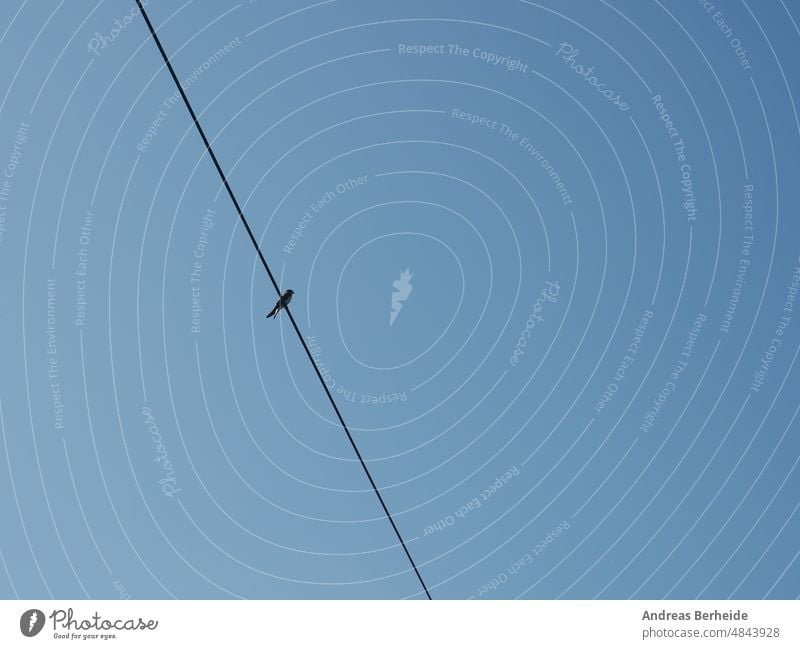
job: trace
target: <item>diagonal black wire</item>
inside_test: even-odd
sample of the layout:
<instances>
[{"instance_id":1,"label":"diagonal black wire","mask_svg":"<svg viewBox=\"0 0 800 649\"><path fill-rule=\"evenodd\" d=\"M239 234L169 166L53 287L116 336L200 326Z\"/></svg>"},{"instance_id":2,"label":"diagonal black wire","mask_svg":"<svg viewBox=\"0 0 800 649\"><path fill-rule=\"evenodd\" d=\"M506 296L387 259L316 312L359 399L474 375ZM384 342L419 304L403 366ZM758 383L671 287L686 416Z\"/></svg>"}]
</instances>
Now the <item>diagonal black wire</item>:
<instances>
[{"instance_id":1,"label":"diagonal black wire","mask_svg":"<svg viewBox=\"0 0 800 649\"><path fill-rule=\"evenodd\" d=\"M198 132L212 160L228 194L268 276L280 300L282 292L265 258L237 199L234 194L209 142L187 97L178 79L171 63L140 0L136 0L140 12L148 27L154 41L157 46ZM288 307L284 308L299 339L317 375L357 457L415 573L428 599L432 599L427 587L385 502L346 424L336 403L327 386L300 330Z\"/></svg>"}]
</instances>

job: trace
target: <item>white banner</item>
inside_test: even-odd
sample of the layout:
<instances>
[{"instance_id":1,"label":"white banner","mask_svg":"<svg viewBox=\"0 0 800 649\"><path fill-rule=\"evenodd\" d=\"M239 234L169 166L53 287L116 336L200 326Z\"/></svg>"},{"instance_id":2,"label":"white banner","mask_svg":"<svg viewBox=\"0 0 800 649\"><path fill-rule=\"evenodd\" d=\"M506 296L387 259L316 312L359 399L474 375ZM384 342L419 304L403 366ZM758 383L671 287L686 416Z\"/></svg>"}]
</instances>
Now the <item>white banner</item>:
<instances>
[{"instance_id":1,"label":"white banner","mask_svg":"<svg viewBox=\"0 0 800 649\"><path fill-rule=\"evenodd\" d=\"M151 649L163 647L299 647L396 648L421 647L614 647L681 646L692 647L800 647L800 604L796 601L344 601L218 601L101 600L95 601L0 601L0 647L133 647Z\"/></svg>"}]
</instances>

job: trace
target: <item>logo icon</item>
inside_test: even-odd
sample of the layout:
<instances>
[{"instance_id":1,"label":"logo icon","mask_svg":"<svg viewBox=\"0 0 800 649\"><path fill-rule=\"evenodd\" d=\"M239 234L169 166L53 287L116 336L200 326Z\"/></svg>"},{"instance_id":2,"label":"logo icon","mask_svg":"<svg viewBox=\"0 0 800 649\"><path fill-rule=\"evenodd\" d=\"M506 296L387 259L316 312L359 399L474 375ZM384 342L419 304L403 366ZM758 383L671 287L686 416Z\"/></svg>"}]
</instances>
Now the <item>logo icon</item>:
<instances>
[{"instance_id":1,"label":"logo icon","mask_svg":"<svg viewBox=\"0 0 800 649\"><path fill-rule=\"evenodd\" d=\"M32 637L37 635L42 629L45 623L45 615L41 610L35 609L31 609L24 612L20 619L20 629L23 635L27 637Z\"/></svg>"},{"instance_id":2,"label":"logo icon","mask_svg":"<svg viewBox=\"0 0 800 649\"><path fill-rule=\"evenodd\" d=\"M392 295L390 318L390 326L393 324L403 306L403 302L408 298L413 288L410 282L412 275L408 268L400 273L400 279L393 281L393 286L395 290Z\"/></svg>"}]
</instances>

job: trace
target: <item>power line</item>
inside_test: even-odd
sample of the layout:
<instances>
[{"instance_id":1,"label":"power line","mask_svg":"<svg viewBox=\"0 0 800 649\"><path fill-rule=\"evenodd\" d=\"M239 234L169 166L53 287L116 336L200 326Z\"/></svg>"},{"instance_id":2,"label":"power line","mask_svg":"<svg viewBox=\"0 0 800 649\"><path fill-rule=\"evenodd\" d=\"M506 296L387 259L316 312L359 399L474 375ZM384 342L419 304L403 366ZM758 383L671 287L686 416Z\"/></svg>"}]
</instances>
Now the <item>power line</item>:
<instances>
[{"instance_id":1,"label":"power line","mask_svg":"<svg viewBox=\"0 0 800 649\"><path fill-rule=\"evenodd\" d=\"M148 27L151 36L157 46L198 132L246 231L270 280L280 300L282 292L265 258L246 218L236 198L211 146L185 93L169 59L140 0L136 0L140 12ZM365 462L317 365L299 328L288 307L284 306L285 310L313 368L362 467L383 509L428 599L432 599L427 587L385 502Z\"/></svg>"}]
</instances>

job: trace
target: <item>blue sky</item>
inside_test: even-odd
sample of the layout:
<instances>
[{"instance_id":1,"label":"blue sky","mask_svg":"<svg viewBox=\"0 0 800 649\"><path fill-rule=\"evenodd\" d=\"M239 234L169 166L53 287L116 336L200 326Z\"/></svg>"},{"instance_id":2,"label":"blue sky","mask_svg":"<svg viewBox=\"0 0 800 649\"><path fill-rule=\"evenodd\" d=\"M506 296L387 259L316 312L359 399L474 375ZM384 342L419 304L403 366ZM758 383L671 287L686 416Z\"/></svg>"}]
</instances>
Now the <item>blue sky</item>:
<instances>
[{"instance_id":1,"label":"blue sky","mask_svg":"<svg viewBox=\"0 0 800 649\"><path fill-rule=\"evenodd\" d=\"M190 2L148 2L147 10L281 287L295 289L291 310L434 598L795 598L798 594L798 381L800 257L796 219L798 202L797 13L787 2L551 2ZM13 3L2 38L4 95L0 102L0 285L3 290L0 477L4 526L0 594L7 598L113 598L121 585L133 598L417 598L421 589L287 318L264 320L276 296L134 3ZM393 322L393 292L407 269L411 285Z\"/></svg>"}]
</instances>

